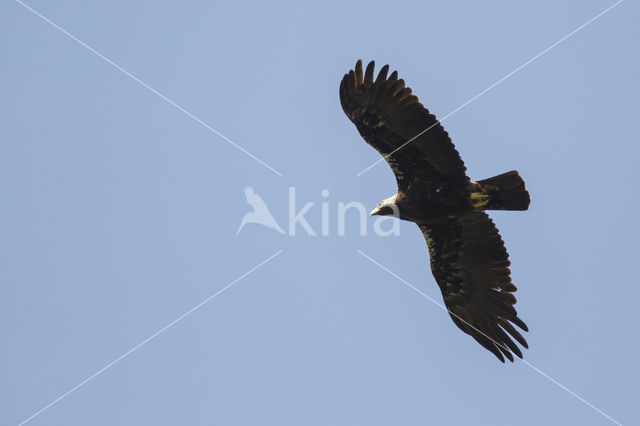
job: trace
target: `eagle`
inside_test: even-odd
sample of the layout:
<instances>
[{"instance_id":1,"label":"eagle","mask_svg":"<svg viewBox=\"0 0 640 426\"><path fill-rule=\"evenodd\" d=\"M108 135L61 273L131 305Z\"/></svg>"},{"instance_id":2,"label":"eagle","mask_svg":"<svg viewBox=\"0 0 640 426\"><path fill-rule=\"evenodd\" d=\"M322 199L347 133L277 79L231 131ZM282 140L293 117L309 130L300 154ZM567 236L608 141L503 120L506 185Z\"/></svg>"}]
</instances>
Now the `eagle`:
<instances>
[{"instance_id":1,"label":"eagle","mask_svg":"<svg viewBox=\"0 0 640 426\"><path fill-rule=\"evenodd\" d=\"M513 354L522 359L522 352L513 340L528 349L528 344L514 325L524 331L528 331L526 324L520 319L514 306L516 299L513 294L518 289L511 281L508 254L498 230L485 210L528 210L531 197L517 171L511 171L485 180L473 181L466 175L466 168L449 136L435 116L424 107L395 70L388 76L389 66L385 65L374 77L374 61L369 62L363 74L362 60L358 60L354 69L343 76L339 91L341 106L364 140L381 154L394 172L398 188L396 194L380 202L371 214L397 217L417 224L426 240L432 273L442 293L445 305L454 323L504 363L506 358L513 362Z\"/></svg>"}]
</instances>

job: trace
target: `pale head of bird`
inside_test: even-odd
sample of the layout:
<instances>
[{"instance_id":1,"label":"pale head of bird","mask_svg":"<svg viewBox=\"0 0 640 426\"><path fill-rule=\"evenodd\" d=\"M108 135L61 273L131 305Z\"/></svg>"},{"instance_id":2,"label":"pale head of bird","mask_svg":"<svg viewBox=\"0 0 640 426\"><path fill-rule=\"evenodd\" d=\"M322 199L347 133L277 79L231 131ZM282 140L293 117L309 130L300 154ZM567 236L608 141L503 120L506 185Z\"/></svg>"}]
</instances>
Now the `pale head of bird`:
<instances>
[{"instance_id":1,"label":"pale head of bird","mask_svg":"<svg viewBox=\"0 0 640 426\"><path fill-rule=\"evenodd\" d=\"M400 217L399 207L396 203L397 194L393 196L379 202L376 208L371 211L371 215L389 216Z\"/></svg>"}]
</instances>

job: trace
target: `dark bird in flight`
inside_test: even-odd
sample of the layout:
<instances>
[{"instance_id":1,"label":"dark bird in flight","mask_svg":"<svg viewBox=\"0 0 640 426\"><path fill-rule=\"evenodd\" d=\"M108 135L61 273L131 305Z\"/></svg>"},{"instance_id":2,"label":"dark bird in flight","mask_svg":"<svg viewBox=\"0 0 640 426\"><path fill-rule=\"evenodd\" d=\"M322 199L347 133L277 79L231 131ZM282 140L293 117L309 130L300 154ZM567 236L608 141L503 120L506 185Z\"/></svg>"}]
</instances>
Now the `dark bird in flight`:
<instances>
[{"instance_id":1,"label":"dark bird in flight","mask_svg":"<svg viewBox=\"0 0 640 426\"><path fill-rule=\"evenodd\" d=\"M516 314L514 293L518 288L511 282L508 255L499 232L485 210L527 210L531 201L523 180L516 170L476 182L467 178L465 166L447 133L433 114L424 107L395 71L388 76L389 66L385 65L374 80L374 61L370 62L363 75L362 63L359 59L354 69L345 74L340 85L340 99L343 110L356 127L362 137L383 156L395 174L398 190L395 195L380 202L371 215L391 215L416 223L422 232L427 243L432 272L441 290L446 307L454 323L502 361L506 358L513 362L513 353L522 359L522 352L512 339L527 349L527 342L513 324L528 332L527 326Z\"/></svg>"}]
</instances>

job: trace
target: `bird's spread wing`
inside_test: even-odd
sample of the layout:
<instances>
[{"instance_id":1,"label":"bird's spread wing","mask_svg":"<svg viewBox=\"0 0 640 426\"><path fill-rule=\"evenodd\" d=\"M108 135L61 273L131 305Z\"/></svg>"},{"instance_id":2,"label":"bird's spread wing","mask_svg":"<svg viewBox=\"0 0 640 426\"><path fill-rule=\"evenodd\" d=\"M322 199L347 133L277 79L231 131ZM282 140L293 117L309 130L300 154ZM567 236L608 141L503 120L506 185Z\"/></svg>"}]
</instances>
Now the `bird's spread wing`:
<instances>
[{"instance_id":1,"label":"bird's spread wing","mask_svg":"<svg viewBox=\"0 0 640 426\"><path fill-rule=\"evenodd\" d=\"M513 361L512 352L522 359L522 353L511 337L523 346L528 347L526 341L511 323L515 324L523 330L528 331L527 327L522 320L518 318L514 305L516 300L512 293L517 290L510 277L508 254L496 227L488 216L481 212L474 212L458 217L453 217L427 225L419 225L428 244L432 272L442 292L446 306L455 324L504 362L504 356Z\"/></svg>"},{"instance_id":2,"label":"bird's spread wing","mask_svg":"<svg viewBox=\"0 0 640 426\"><path fill-rule=\"evenodd\" d=\"M362 137L384 157L391 167L396 177L400 190L406 190L413 179L443 177L466 180L465 167L447 133L434 116L419 101L402 79L398 79L396 70L387 78L388 65L383 66L374 82L374 61L370 62L363 75L362 62L358 61L354 70L350 70L343 78L340 87L340 98L342 107L345 113L356 126Z\"/></svg>"}]
</instances>

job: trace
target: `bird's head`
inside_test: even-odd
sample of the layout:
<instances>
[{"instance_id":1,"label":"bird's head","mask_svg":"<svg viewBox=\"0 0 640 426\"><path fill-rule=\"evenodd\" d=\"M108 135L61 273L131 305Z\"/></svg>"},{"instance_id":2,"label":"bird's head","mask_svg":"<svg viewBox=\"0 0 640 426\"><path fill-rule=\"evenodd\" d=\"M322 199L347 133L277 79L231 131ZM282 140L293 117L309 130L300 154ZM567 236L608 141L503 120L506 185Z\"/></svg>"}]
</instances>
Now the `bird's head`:
<instances>
[{"instance_id":1,"label":"bird's head","mask_svg":"<svg viewBox=\"0 0 640 426\"><path fill-rule=\"evenodd\" d=\"M378 203L377 207L371 211L370 215L390 216L399 217L400 213L398 205L396 204L396 200L397 194L393 196Z\"/></svg>"}]
</instances>

